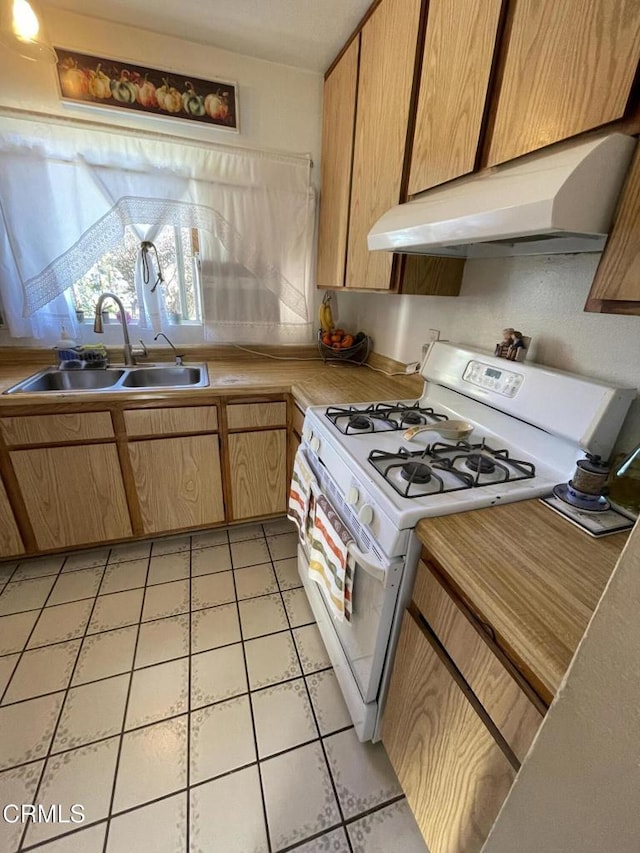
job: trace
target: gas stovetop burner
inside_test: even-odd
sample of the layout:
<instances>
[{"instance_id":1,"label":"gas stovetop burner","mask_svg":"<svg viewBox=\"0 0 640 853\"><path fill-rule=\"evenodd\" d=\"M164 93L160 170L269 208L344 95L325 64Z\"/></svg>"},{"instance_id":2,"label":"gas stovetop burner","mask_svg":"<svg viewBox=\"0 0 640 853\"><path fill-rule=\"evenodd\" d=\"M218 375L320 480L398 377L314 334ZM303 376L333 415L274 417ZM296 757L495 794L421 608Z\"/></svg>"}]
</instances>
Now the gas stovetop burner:
<instances>
[{"instance_id":1,"label":"gas stovetop burner","mask_svg":"<svg viewBox=\"0 0 640 853\"><path fill-rule=\"evenodd\" d=\"M486 474L490 474L494 473L496 466L494 462L490 458L479 453L470 453L464 460L464 465L472 471Z\"/></svg>"},{"instance_id":2,"label":"gas stovetop burner","mask_svg":"<svg viewBox=\"0 0 640 853\"><path fill-rule=\"evenodd\" d=\"M428 465L417 461L412 461L403 465L400 470L400 476L405 480L417 484L427 484L431 479L431 470Z\"/></svg>"},{"instance_id":3,"label":"gas stovetop burner","mask_svg":"<svg viewBox=\"0 0 640 853\"><path fill-rule=\"evenodd\" d=\"M383 432L403 430L410 426L419 425L436 424L449 418L445 414L435 413L431 407L421 407L418 403L414 404L392 403L380 403L364 406L329 407L325 410L325 415L341 433L347 435L368 432Z\"/></svg>"}]
</instances>

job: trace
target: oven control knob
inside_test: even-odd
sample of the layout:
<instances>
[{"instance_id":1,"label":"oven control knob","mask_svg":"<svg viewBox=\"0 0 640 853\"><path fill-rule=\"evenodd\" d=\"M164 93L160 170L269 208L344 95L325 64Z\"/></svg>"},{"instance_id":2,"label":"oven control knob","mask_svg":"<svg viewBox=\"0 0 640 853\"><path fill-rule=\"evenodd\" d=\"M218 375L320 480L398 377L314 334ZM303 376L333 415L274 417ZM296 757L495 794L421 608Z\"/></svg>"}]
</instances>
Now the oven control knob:
<instances>
[{"instance_id":1,"label":"oven control knob","mask_svg":"<svg viewBox=\"0 0 640 853\"><path fill-rule=\"evenodd\" d=\"M318 437L313 435L312 434L310 441L310 445L312 450L317 453L320 447L320 441Z\"/></svg>"},{"instance_id":2,"label":"oven control knob","mask_svg":"<svg viewBox=\"0 0 640 853\"><path fill-rule=\"evenodd\" d=\"M348 491L346 498L347 503L354 506L358 503L359 497L359 493L357 488L351 487Z\"/></svg>"},{"instance_id":3,"label":"oven control knob","mask_svg":"<svg viewBox=\"0 0 640 853\"><path fill-rule=\"evenodd\" d=\"M370 525L373 520L374 515L373 508L369 505L365 504L360 510L358 515L359 519L362 523L366 525Z\"/></svg>"}]
</instances>

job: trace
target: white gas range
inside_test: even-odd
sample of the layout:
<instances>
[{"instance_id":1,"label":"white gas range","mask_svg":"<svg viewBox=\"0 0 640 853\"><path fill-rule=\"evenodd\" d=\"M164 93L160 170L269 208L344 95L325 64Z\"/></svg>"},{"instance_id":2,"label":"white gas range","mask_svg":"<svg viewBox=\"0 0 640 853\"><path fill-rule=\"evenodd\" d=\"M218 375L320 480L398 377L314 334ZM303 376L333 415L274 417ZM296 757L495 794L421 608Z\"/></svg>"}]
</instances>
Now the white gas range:
<instances>
[{"instance_id":1,"label":"white gas range","mask_svg":"<svg viewBox=\"0 0 640 853\"><path fill-rule=\"evenodd\" d=\"M555 484L568 481L585 453L607 459L636 390L622 389L536 365L512 362L453 345L438 343L433 345L420 371L426 382L421 400L311 407L305 417L302 448L322 490L352 533L355 570L352 623L340 623L332 618L319 587L309 579L306 547L299 548L299 571L360 739L376 740L402 614L411 594L420 548L414 529L420 519L547 495ZM463 441L445 438L437 431L452 421L465 421L474 429ZM411 438L406 437L407 429L420 427Z\"/></svg>"}]
</instances>

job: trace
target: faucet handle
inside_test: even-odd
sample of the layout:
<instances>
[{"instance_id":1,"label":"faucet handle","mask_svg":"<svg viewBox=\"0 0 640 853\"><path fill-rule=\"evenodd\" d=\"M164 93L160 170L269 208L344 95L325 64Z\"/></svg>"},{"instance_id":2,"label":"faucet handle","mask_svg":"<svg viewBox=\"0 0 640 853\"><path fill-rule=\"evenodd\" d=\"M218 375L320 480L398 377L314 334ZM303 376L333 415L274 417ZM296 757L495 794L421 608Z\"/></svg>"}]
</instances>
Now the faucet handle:
<instances>
[{"instance_id":1,"label":"faucet handle","mask_svg":"<svg viewBox=\"0 0 640 853\"><path fill-rule=\"evenodd\" d=\"M140 347L132 348L133 354L138 358L147 358L149 355L148 350L143 340L139 338Z\"/></svg>"}]
</instances>

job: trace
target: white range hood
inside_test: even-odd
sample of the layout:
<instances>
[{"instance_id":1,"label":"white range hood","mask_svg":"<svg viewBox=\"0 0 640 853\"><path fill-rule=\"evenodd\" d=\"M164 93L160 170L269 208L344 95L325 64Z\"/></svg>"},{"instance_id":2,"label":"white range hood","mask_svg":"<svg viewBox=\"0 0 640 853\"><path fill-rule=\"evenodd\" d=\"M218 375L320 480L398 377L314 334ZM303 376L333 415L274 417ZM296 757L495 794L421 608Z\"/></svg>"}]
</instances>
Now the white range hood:
<instances>
[{"instance_id":1,"label":"white range hood","mask_svg":"<svg viewBox=\"0 0 640 853\"><path fill-rule=\"evenodd\" d=\"M614 132L608 135L559 145L477 174L462 178L416 196L410 201L392 208L378 220L368 235L369 250L458 257L481 257L602 251L636 142L633 137Z\"/></svg>"}]
</instances>

